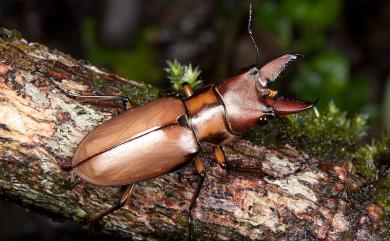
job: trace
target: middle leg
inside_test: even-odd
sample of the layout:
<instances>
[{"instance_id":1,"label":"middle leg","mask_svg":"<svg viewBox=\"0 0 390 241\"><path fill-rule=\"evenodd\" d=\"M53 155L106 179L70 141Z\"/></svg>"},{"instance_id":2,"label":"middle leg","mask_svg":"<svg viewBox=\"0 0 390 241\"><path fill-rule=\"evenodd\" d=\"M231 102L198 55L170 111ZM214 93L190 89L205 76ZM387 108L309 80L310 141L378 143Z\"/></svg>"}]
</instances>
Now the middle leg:
<instances>
[{"instance_id":1,"label":"middle leg","mask_svg":"<svg viewBox=\"0 0 390 241\"><path fill-rule=\"evenodd\" d=\"M204 182L205 176L205 165L203 160L198 156L197 155L194 159L194 162L196 170L199 175L198 184L194 193L191 199L189 207L189 211L190 219L192 216L192 211L195 206L197 198L198 198L199 194Z\"/></svg>"},{"instance_id":2,"label":"middle leg","mask_svg":"<svg viewBox=\"0 0 390 241\"><path fill-rule=\"evenodd\" d=\"M192 238L192 234L193 226L192 228L193 223L192 216L192 211L196 204L196 201L199 195L201 189L203 185L205 177L205 165L203 160L198 156L197 155L194 159L194 163L196 171L199 175L198 184L194 193L191 199L190 204L188 210L188 216L189 214L188 221L188 234L189 240L193 240Z\"/></svg>"}]
</instances>

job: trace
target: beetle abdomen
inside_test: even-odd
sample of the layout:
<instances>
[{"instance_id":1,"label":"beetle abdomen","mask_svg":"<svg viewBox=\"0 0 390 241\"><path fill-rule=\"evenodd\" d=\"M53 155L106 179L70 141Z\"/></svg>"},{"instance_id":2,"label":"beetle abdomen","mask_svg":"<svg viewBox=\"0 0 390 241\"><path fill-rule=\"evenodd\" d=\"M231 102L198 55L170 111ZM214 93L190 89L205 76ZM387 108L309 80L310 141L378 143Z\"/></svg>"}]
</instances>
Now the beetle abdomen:
<instances>
[{"instance_id":1,"label":"beetle abdomen","mask_svg":"<svg viewBox=\"0 0 390 241\"><path fill-rule=\"evenodd\" d=\"M199 151L199 147L195 135L192 130L178 123L180 118L186 114L184 104L182 100L177 98L165 97L149 103L145 105L125 112L105 122L96 128L83 139L74 155L72 163L75 171L80 177L92 183L99 185L122 185L131 183L157 176L168 172L184 162L192 155Z\"/></svg>"},{"instance_id":2,"label":"beetle abdomen","mask_svg":"<svg viewBox=\"0 0 390 241\"><path fill-rule=\"evenodd\" d=\"M170 97L161 98L144 105L125 112L103 123L86 136L79 145L74 155L72 162L73 166L77 165L81 162L106 151L120 144L147 133L162 127L176 123L181 116L186 114L183 101L180 99Z\"/></svg>"},{"instance_id":3,"label":"beetle abdomen","mask_svg":"<svg viewBox=\"0 0 390 241\"><path fill-rule=\"evenodd\" d=\"M89 182L98 185L124 185L158 176L168 172L182 164L192 156L198 152L200 148L192 130L179 124L168 126L146 133L120 145L89 159L89 160L75 167L75 172L81 177Z\"/></svg>"}]
</instances>

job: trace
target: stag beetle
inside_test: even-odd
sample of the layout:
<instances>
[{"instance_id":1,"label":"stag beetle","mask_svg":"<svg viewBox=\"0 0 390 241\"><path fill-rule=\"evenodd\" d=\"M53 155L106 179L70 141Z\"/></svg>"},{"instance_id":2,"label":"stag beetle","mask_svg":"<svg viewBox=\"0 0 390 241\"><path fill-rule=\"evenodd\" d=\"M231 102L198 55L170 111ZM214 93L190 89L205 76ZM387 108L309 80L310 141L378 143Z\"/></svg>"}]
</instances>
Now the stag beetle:
<instances>
[{"instance_id":1,"label":"stag beetle","mask_svg":"<svg viewBox=\"0 0 390 241\"><path fill-rule=\"evenodd\" d=\"M259 69L255 66L236 76L204 89L195 94L188 83L183 83L183 89L186 99L178 97L163 97L139 107L127 110L98 126L81 141L73 157L71 167L77 175L86 181L97 185L108 186L127 186L117 205L97 215L92 220L93 224L106 215L123 206L130 197L134 189L135 183L165 174L173 170L188 161L193 160L196 171L199 175L199 182L190 202L189 209L190 217L205 178L205 165L202 159L198 155L201 149L200 143L204 142L214 144L214 154L215 160L221 167L226 168L226 159L222 145L232 141L257 123L264 124L275 117L293 114L312 108L318 101L308 102L303 102L277 97L277 91L269 90L269 85L275 80L290 62L297 59L300 55L292 54L286 54L269 62ZM75 96L67 95L73 98L92 98L129 100L121 96ZM259 52L251 31L252 4L249 4L249 12L248 31L256 49L258 60Z\"/></svg>"},{"instance_id":2,"label":"stag beetle","mask_svg":"<svg viewBox=\"0 0 390 241\"><path fill-rule=\"evenodd\" d=\"M205 166L203 161L198 155L201 149L200 143L205 142L215 144L214 153L216 162L223 167L227 165L222 145L231 141L259 122L263 124L276 116L283 116L300 112L313 107L317 102L300 102L276 96L277 92L269 89L269 85L274 81L290 62L298 58L296 54L286 54L269 62L260 68L254 67L245 72L214 85L194 94L189 84L183 84L183 89L187 98L183 99L179 97L163 97L139 107L128 110L99 125L81 141L72 159L72 168L76 174L86 181L97 185L108 186L127 186L118 204L94 217L92 221L94 223L106 215L123 206L129 198L137 182L159 176L167 173L190 160L194 161L195 168L200 177L198 185L190 202L189 213L191 213L205 178ZM96 96L110 99L121 98L117 96ZM90 98L94 96L77 96Z\"/></svg>"}]
</instances>

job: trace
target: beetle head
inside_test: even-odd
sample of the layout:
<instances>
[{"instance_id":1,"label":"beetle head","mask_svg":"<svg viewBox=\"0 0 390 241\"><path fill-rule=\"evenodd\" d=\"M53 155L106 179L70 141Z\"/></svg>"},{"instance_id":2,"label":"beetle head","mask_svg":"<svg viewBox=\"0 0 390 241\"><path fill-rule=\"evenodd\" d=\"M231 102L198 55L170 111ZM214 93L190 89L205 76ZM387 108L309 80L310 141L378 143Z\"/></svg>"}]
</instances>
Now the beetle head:
<instances>
[{"instance_id":1,"label":"beetle head","mask_svg":"<svg viewBox=\"0 0 390 241\"><path fill-rule=\"evenodd\" d=\"M233 133L241 133L257 123L264 124L270 119L275 117L297 113L313 107L316 102L302 102L276 97L277 92L269 89L269 85L279 76L290 62L298 58L299 55L295 55L287 54L269 62L261 68L253 67L247 71L236 76L228 79L220 83L216 86L216 90L222 99L226 110L227 121Z\"/></svg>"}]
</instances>

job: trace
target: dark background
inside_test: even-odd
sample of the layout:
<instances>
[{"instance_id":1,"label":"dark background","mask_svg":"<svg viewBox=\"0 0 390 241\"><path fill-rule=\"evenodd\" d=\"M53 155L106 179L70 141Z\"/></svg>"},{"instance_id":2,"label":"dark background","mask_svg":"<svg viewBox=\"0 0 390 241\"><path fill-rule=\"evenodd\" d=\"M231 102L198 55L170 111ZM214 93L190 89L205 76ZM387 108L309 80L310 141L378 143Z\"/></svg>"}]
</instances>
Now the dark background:
<instances>
[{"instance_id":1,"label":"dark background","mask_svg":"<svg viewBox=\"0 0 390 241\"><path fill-rule=\"evenodd\" d=\"M106 68L131 79L147 82L161 88L170 88L163 69L167 60L177 59L181 62L198 66L202 72L201 76L205 83L216 82L235 74L241 69L256 63L256 54L247 32L248 2L236 0L213 1L209 0L105 0L65 0L61 1L39 0L0 0L0 27L18 29L27 40L39 42L67 53L76 58L88 60L95 65ZM380 0L282 0L278 1L255 1L253 31L260 50L260 63L265 62L286 53L301 53L306 57L291 67L273 86L287 96L310 100L320 97L319 108L323 109L331 101L351 116L357 113L367 113L372 126L371 135L378 135L384 128L390 130L390 1ZM1 202L0 207L0 240L82 240L89 237L98 240L110 240L103 236L93 236L83 231L75 224L56 222L7 202Z\"/></svg>"}]
</instances>

